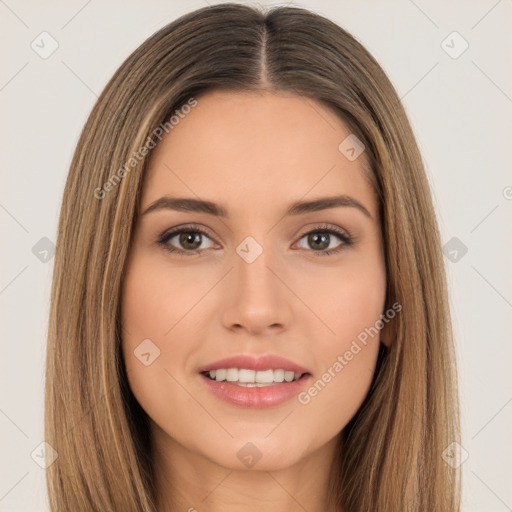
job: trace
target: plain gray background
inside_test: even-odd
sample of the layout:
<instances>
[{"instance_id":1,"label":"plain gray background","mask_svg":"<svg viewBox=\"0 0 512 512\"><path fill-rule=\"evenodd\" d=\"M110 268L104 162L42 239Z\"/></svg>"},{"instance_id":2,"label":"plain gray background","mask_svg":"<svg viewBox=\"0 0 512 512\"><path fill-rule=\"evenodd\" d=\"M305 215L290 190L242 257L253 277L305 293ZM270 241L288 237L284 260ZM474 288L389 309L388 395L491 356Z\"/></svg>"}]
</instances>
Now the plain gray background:
<instances>
[{"instance_id":1,"label":"plain gray background","mask_svg":"<svg viewBox=\"0 0 512 512\"><path fill-rule=\"evenodd\" d=\"M309 8L335 21L362 42L384 68L401 97L420 144L437 209L446 256L461 383L463 442L464 511L502 512L512 510L511 467L512 395L511 376L511 310L512 306L510 217L512 205L511 147L512 135L511 1L503 0L455 2L418 0L358 1L315 0L287 4ZM1 167L0 212L3 248L0 274L1 340L0 373L0 511L47 511L44 470L36 464L38 446L43 442L43 397L45 350L53 259L50 246L55 240L62 190L78 135L98 94L123 60L152 33L184 13L214 2L80 0L47 2L0 0L0 31L3 37L0 77L1 135ZM55 52L47 56L53 45L59 44ZM263 5L279 4L263 1Z\"/></svg>"}]
</instances>

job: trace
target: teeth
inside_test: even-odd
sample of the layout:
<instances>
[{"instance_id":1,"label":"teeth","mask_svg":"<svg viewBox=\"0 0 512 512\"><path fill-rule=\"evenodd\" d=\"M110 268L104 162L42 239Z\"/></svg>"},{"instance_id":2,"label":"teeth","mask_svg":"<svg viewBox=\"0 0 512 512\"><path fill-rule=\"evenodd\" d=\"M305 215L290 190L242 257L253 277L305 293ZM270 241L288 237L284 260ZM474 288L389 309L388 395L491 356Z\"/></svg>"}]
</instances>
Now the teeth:
<instances>
[{"instance_id":1,"label":"teeth","mask_svg":"<svg viewBox=\"0 0 512 512\"><path fill-rule=\"evenodd\" d=\"M227 368L226 376L226 380L229 382L234 382L238 381L239 376L238 375L238 369L232 368L228 369Z\"/></svg>"},{"instance_id":2,"label":"teeth","mask_svg":"<svg viewBox=\"0 0 512 512\"><path fill-rule=\"evenodd\" d=\"M300 378L303 374L290 371L286 371L282 369L257 371L246 369L229 368L225 369L210 370L208 373L211 379L219 382L224 381L236 383L242 386L249 387L261 387L269 384L287 382L291 382Z\"/></svg>"},{"instance_id":3,"label":"teeth","mask_svg":"<svg viewBox=\"0 0 512 512\"><path fill-rule=\"evenodd\" d=\"M277 382L282 382L284 381L285 371L281 369L277 369L279 370L274 370L274 381Z\"/></svg>"},{"instance_id":4,"label":"teeth","mask_svg":"<svg viewBox=\"0 0 512 512\"><path fill-rule=\"evenodd\" d=\"M238 381L241 382L248 383L252 383L256 382L256 371L252 370L245 369L242 369L238 370Z\"/></svg>"},{"instance_id":5,"label":"teeth","mask_svg":"<svg viewBox=\"0 0 512 512\"><path fill-rule=\"evenodd\" d=\"M226 380L227 369L217 369L216 372L215 378L217 381L221 381Z\"/></svg>"},{"instance_id":6,"label":"teeth","mask_svg":"<svg viewBox=\"0 0 512 512\"><path fill-rule=\"evenodd\" d=\"M260 383L270 383L274 382L274 371L270 369L269 370L261 371L257 371L256 373L255 382Z\"/></svg>"}]
</instances>

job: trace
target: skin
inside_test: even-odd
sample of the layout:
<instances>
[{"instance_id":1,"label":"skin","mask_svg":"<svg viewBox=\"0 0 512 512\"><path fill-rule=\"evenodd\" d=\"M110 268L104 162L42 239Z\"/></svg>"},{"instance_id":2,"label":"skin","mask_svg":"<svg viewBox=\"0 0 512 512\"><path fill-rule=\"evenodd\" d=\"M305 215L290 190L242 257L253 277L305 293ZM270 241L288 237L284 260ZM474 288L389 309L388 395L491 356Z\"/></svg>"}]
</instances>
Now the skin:
<instances>
[{"instance_id":1,"label":"skin","mask_svg":"<svg viewBox=\"0 0 512 512\"><path fill-rule=\"evenodd\" d=\"M312 383L318 380L365 328L373 326L385 309L386 273L377 199L363 172L365 154L350 162L337 147L351 132L334 113L316 101L289 93L264 91L260 93L215 91L198 98L198 103L153 150L142 193L141 206L128 259L122 293L123 353L132 392L150 418L159 510L237 511L328 510L326 487L340 432L356 413L369 389L378 354L379 336L375 336L308 404L301 404L296 397L269 409L250 409L231 405L214 396L203 382L197 368L235 354L279 354L309 369ZM207 214L161 209L139 215L163 195L209 200L224 206L230 215L224 219ZM354 207L340 207L283 218L286 208L293 202L344 193L360 201L371 214L371 219ZM174 236L167 244L192 254L182 256L168 252L156 241L168 229L195 223L208 233L195 244ZM356 241L336 254L322 255L321 251L340 247L345 243L335 234L328 235L325 245L303 235L326 224L348 231ZM254 262L248 264L235 250L248 235L254 238L264 250ZM160 350L160 355L147 367L133 354L143 339L150 339ZM237 452L250 441L263 456L249 469L237 458ZM387 344L382 330L379 340Z\"/></svg>"}]
</instances>

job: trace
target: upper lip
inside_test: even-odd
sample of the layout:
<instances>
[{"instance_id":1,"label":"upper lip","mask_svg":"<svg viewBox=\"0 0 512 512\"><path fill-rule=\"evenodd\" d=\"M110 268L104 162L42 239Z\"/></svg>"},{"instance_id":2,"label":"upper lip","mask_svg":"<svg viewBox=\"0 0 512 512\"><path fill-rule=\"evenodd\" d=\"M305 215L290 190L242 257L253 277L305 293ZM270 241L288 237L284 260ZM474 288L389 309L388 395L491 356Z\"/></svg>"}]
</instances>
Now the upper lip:
<instances>
[{"instance_id":1,"label":"upper lip","mask_svg":"<svg viewBox=\"0 0 512 512\"><path fill-rule=\"evenodd\" d=\"M233 368L255 370L255 371L273 369L271 370L281 369L288 371L292 371L295 373L310 373L307 369L283 357L277 355L269 354L259 356L245 355L242 354L218 360L198 369L200 373L212 370Z\"/></svg>"}]
</instances>

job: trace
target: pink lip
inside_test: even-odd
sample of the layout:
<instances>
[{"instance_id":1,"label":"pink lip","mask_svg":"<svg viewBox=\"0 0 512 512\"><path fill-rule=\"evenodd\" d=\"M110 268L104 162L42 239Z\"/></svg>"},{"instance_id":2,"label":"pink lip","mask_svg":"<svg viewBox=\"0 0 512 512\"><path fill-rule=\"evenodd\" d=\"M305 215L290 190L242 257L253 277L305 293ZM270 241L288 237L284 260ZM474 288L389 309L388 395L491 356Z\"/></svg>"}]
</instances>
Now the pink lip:
<instances>
[{"instance_id":1,"label":"pink lip","mask_svg":"<svg viewBox=\"0 0 512 512\"><path fill-rule=\"evenodd\" d=\"M233 405L248 408L256 408L261 409L276 406L284 402L297 395L310 379L311 375L308 374L295 381L289 382L285 382L264 387L248 387L238 386L232 383L225 381L218 382L210 379L202 373L200 377L207 387L219 398Z\"/></svg>"},{"instance_id":2,"label":"pink lip","mask_svg":"<svg viewBox=\"0 0 512 512\"><path fill-rule=\"evenodd\" d=\"M292 371L295 373L310 373L307 369L285 358L276 355L268 354L257 357L246 355L239 355L219 360L199 368L198 372L227 368L233 368L255 370L255 371L273 369L282 369L286 371Z\"/></svg>"},{"instance_id":3,"label":"pink lip","mask_svg":"<svg viewBox=\"0 0 512 512\"><path fill-rule=\"evenodd\" d=\"M274 355L265 355L258 357L239 355L214 362L199 369L201 379L208 388L212 392L219 398L233 405L248 408L266 408L276 406L297 395L310 379L311 375L307 369L285 358ZM244 387L225 381L219 382L209 379L203 372L220 369L236 368L256 370L281 369L297 373L306 374L296 381L279 383L263 387Z\"/></svg>"}]
</instances>

